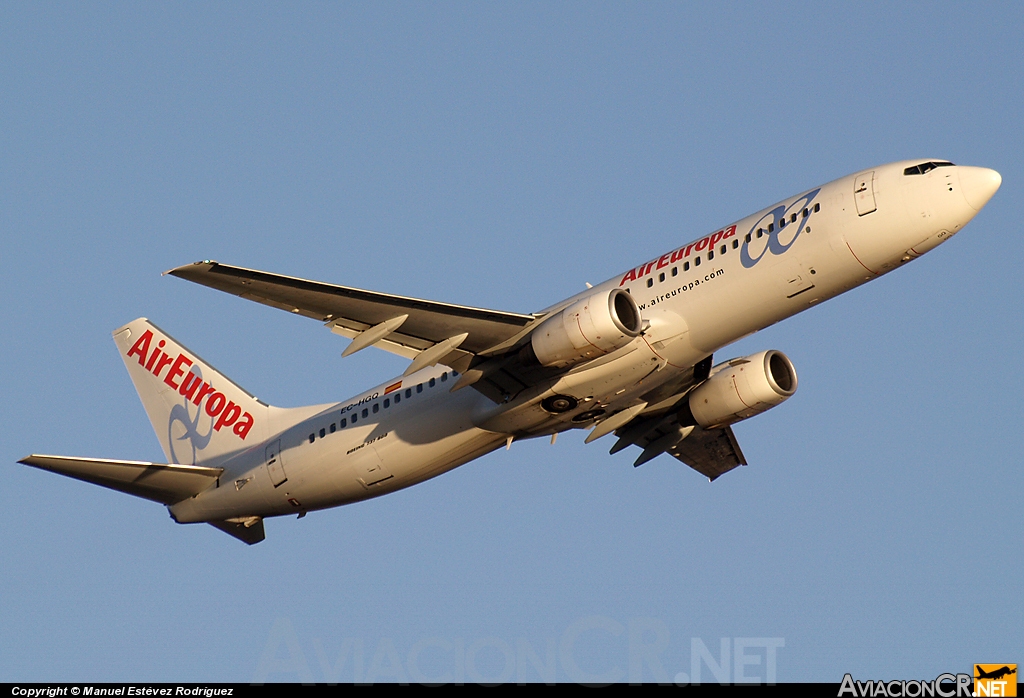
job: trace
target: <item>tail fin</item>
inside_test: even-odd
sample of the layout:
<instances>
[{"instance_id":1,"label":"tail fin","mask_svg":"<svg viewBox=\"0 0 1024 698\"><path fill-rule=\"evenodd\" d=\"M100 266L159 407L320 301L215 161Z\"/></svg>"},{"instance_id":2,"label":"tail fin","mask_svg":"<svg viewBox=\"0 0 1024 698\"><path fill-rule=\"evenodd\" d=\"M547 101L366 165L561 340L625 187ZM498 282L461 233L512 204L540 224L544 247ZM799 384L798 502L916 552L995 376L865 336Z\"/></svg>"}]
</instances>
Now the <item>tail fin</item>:
<instances>
[{"instance_id":1,"label":"tail fin","mask_svg":"<svg viewBox=\"0 0 1024 698\"><path fill-rule=\"evenodd\" d=\"M270 409L146 319L140 318L113 332L115 341L169 463L213 466L266 439Z\"/></svg>"}]
</instances>

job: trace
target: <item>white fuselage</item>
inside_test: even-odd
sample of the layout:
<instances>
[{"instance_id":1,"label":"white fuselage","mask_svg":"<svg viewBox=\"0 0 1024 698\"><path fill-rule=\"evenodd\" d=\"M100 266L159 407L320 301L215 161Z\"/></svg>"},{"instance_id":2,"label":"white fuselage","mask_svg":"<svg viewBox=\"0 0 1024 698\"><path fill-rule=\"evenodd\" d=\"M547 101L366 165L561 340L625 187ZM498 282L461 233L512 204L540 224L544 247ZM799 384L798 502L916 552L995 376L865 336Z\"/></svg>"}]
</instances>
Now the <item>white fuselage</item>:
<instances>
[{"instance_id":1,"label":"white fuselage","mask_svg":"<svg viewBox=\"0 0 1024 698\"><path fill-rule=\"evenodd\" d=\"M308 418L222 465L226 471L216 486L169 508L178 522L190 522L299 513L358 501L404 488L440 474L502 446L510 436L520 438L550 434L578 426L563 416L550 414L539 406L543 398L559 393L613 413L728 344L881 275L913 259L951 237L970 221L998 186L983 168L940 166L920 175L903 173L919 161L906 161L855 174L797 195L645 263L546 310L551 314L592 293L617 287L630 291L649 327L625 347L569 370L553 385L525 392L500 405L470 387L451 391L457 376L441 365L385 383L347 401L314 409Z\"/></svg>"}]
</instances>

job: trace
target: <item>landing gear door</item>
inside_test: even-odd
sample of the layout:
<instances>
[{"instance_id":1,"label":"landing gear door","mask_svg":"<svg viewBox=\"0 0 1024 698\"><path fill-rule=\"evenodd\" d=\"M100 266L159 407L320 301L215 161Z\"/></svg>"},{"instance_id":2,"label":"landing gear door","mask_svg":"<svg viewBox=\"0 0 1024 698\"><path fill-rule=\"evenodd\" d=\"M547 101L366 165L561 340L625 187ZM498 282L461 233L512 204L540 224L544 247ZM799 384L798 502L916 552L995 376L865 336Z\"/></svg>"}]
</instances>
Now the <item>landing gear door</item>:
<instances>
[{"instance_id":1,"label":"landing gear door","mask_svg":"<svg viewBox=\"0 0 1024 698\"><path fill-rule=\"evenodd\" d=\"M287 476L285 473L281 451L281 441L278 439L271 443L266 449L266 463L268 472L275 488L287 481Z\"/></svg>"},{"instance_id":2,"label":"landing gear door","mask_svg":"<svg viewBox=\"0 0 1024 698\"><path fill-rule=\"evenodd\" d=\"M873 188L873 179L874 171L864 173L858 174L855 178L855 183L854 192L857 210L859 216L863 216L877 210Z\"/></svg>"}]
</instances>

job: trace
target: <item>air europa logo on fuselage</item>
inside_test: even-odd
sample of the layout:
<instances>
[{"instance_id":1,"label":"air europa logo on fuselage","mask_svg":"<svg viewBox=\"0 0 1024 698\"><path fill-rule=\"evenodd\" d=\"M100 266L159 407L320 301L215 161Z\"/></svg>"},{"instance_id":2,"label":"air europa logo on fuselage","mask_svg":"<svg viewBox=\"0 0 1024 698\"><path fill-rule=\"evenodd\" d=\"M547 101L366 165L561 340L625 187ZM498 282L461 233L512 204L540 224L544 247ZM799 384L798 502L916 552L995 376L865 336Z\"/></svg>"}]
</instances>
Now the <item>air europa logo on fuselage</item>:
<instances>
[{"instance_id":1,"label":"air europa logo on fuselage","mask_svg":"<svg viewBox=\"0 0 1024 698\"><path fill-rule=\"evenodd\" d=\"M746 268L754 267L769 251L772 255L781 255L787 251L807 228L804 224L810 212L810 205L819 192L819 187L787 204L782 204L767 212L755 221L746 235L740 250L741 264ZM718 242L736 236L737 225L732 225L674 250L627 272L622 278L620 285L643 278L654 270L664 268L696 253L714 249ZM764 246L756 257L752 256L750 248L759 246L758 240L767 236ZM789 240L784 243L781 238L784 232ZM760 228L760 237L755 233ZM792 238L788 238L788 233L792 233Z\"/></svg>"},{"instance_id":2,"label":"air europa logo on fuselage","mask_svg":"<svg viewBox=\"0 0 1024 698\"><path fill-rule=\"evenodd\" d=\"M231 427L231 431L243 441L246 437L254 423L253 416L213 387L212 384L203 380L198 366L186 374L186 370L193 367L194 361L179 351L176 359L161 351L167 342L161 338L150 352L154 336L152 330L146 330L127 353L127 357L137 356L139 365L159 378L164 368L170 367L163 379L164 383L176 390L188 401L199 407L206 397L205 412L213 421L213 429L218 432L224 427Z\"/></svg>"},{"instance_id":3,"label":"air europa logo on fuselage","mask_svg":"<svg viewBox=\"0 0 1024 698\"><path fill-rule=\"evenodd\" d=\"M699 253L706 249L712 249L718 242L735 236L736 232L736 224L690 243L668 253L655 260L646 263L626 273L620 283L621 287L629 281L634 281L642 278L655 269L662 269L680 260L690 256L692 252Z\"/></svg>"},{"instance_id":4,"label":"air europa logo on fuselage","mask_svg":"<svg viewBox=\"0 0 1024 698\"><path fill-rule=\"evenodd\" d=\"M805 224L811 212L811 203L820 191L818 188L796 199L788 205L782 204L767 212L755 221L746 235L740 250L740 262L746 268L752 268L769 252L773 255L781 255L789 249L803 232L808 232L809 228ZM755 257L750 254L750 246L761 246L760 238L767 237L759 254ZM784 243L781 238L785 234L789 241Z\"/></svg>"}]
</instances>

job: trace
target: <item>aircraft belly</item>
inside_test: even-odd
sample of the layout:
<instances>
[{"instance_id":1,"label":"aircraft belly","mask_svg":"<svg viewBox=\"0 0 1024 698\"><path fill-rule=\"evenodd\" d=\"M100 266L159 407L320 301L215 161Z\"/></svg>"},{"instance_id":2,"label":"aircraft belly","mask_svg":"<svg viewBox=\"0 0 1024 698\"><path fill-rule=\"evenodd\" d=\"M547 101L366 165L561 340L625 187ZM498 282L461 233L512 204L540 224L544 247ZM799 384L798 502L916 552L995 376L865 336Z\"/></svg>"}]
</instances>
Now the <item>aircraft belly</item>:
<instances>
[{"instance_id":1,"label":"aircraft belly","mask_svg":"<svg viewBox=\"0 0 1024 698\"><path fill-rule=\"evenodd\" d=\"M471 427L449 435L431 443L409 444L395 441L381 448L380 452L383 461L394 475L394 479L380 482L380 490L392 491L416 484L446 472L482 454L496 449L505 442L502 435Z\"/></svg>"},{"instance_id":2,"label":"aircraft belly","mask_svg":"<svg viewBox=\"0 0 1024 698\"><path fill-rule=\"evenodd\" d=\"M677 346L690 361L671 365L642 337L635 340L635 349L612 361L598 362L595 367L570 372L548 387L543 386L522 395L512 403L493 407L476 422L476 426L490 432L526 436L560 431L569 426L570 415L586 408L559 415L548 412L541 404L544 398L554 395L569 395L579 400L581 405L591 405L595 408L639 391L647 391L672 378L678 370L687 369L706 355L688 348L688 342L683 339L668 346Z\"/></svg>"},{"instance_id":3,"label":"aircraft belly","mask_svg":"<svg viewBox=\"0 0 1024 698\"><path fill-rule=\"evenodd\" d=\"M473 428L471 416L482 405L491 403L475 391L466 390L454 393L444 392L420 408L374 425L332 452L332 456L310 467L302 485L291 492L291 496L299 501L304 509L320 509L367 499L412 485L446 471L466 461L460 460L462 452L477 451L484 445L490 445L489 451L502 442L502 437Z\"/></svg>"}]
</instances>

